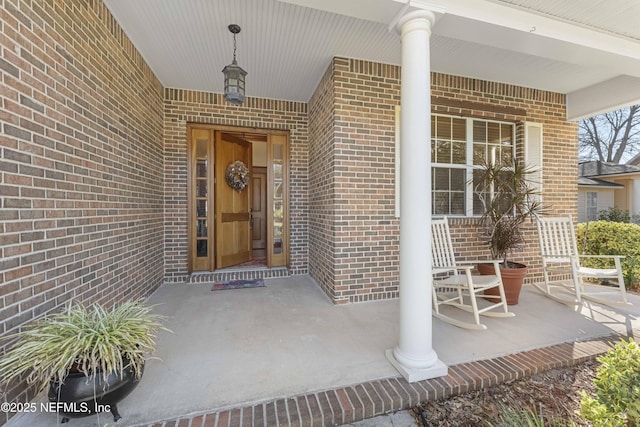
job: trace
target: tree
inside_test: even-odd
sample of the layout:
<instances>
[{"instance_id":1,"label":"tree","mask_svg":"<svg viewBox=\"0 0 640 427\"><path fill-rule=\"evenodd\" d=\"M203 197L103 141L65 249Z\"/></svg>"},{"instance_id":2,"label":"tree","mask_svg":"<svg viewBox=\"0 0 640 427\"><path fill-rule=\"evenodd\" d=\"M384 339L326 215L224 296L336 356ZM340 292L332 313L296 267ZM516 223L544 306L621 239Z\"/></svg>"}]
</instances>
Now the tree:
<instances>
[{"instance_id":1,"label":"tree","mask_svg":"<svg viewBox=\"0 0 640 427\"><path fill-rule=\"evenodd\" d=\"M634 105L629 107L582 120L579 124L579 148L581 160L597 160L619 164L625 155L636 155L640 146L640 105Z\"/></svg>"}]
</instances>

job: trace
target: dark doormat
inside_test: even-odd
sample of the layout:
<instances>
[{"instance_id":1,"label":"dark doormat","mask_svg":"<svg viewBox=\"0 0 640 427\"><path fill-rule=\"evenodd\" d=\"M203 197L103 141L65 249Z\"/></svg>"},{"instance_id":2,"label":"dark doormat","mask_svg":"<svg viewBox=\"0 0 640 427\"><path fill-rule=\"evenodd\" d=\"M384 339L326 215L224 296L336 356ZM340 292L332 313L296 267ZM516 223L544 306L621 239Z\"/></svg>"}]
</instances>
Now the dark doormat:
<instances>
[{"instance_id":1,"label":"dark doormat","mask_svg":"<svg viewBox=\"0 0 640 427\"><path fill-rule=\"evenodd\" d=\"M248 288L265 287L264 279L250 279L248 280L232 280L214 283L211 291L230 289L241 289Z\"/></svg>"}]
</instances>

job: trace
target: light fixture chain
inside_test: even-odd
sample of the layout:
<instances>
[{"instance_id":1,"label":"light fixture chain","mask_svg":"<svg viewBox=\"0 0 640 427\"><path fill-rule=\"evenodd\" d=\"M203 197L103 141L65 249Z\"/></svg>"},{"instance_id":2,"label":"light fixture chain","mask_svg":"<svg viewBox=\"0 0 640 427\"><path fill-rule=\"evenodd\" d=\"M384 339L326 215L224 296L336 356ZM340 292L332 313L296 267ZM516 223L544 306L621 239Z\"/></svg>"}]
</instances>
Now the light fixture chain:
<instances>
[{"instance_id":1,"label":"light fixture chain","mask_svg":"<svg viewBox=\"0 0 640 427\"><path fill-rule=\"evenodd\" d=\"M234 32L233 37L234 42L233 57L233 61L236 62L236 51L237 47L236 40L236 35Z\"/></svg>"}]
</instances>

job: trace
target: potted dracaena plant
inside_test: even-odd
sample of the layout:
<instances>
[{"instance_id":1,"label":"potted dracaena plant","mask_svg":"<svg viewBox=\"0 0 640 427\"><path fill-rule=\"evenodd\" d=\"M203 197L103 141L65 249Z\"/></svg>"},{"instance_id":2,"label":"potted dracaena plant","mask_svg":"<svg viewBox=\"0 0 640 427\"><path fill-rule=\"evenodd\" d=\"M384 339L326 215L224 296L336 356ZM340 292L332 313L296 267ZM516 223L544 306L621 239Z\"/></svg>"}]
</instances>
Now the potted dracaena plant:
<instances>
[{"instance_id":1,"label":"potted dracaena plant","mask_svg":"<svg viewBox=\"0 0 640 427\"><path fill-rule=\"evenodd\" d=\"M503 260L500 265L502 278L508 305L514 305L518 303L521 288L527 272L526 266L509 259L515 249L519 249L524 243L522 231L522 226L525 221L533 218L542 211L539 194L532 177L536 170L527 166L516 158L511 158L511 164L487 161L474 171L473 181L474 185L474 193L480 202L483 210L481 221L485 235L485 241L489 248L493 259ZM481 273L488 274L494 274L492 265L486 264L477 266Z\"/></svg>"},{"instance_id":2,"label":"potted dracaena plant","mask_svg":"<svg viewBox=\"0 0 640 427\"><path fill-rule=\"evenodd\" d=\"M39 393L49 387L48 398L63 415L62 423L70 417L80 417L110 410L116 422L120 417L116 404L131 392L137 385L143 373L146 356L156 350L155 338L160 329L168 330L162 326L162 316L152 313L152 307L136 302L126 302L110 311L97 304L88 309L80 304L70 304L61 312L47 316L28 325L20 332L8 338L18 338L0 360L0 379L5 383L26 378L27 384L36 386Z\"/></svg>"}]
</instances>

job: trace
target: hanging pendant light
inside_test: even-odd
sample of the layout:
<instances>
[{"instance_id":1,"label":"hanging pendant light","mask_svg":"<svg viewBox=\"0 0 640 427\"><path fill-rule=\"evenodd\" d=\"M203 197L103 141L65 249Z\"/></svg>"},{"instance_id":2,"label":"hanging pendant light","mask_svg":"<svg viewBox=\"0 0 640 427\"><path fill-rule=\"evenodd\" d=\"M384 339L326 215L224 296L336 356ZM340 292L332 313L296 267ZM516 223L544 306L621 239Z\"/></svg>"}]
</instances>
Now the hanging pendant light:
<instances>
[{"instance_id":1,"label":"hanging pendant light","mask_svg":"<svg viewBox=\"0 0 640 427\"><path fill-rule=\"evenodd\" d=\"M236 36L241 30L240 25L232 24L228 26L229 31L233 34L233 41L234 45L233 50L233 59L232 63L224 67L222 71L224 75L224 99L230 103L237 105L241 105L245 98L245 77L247 72L238 65L236 59Z\"/></svg>"}]
</instances>

